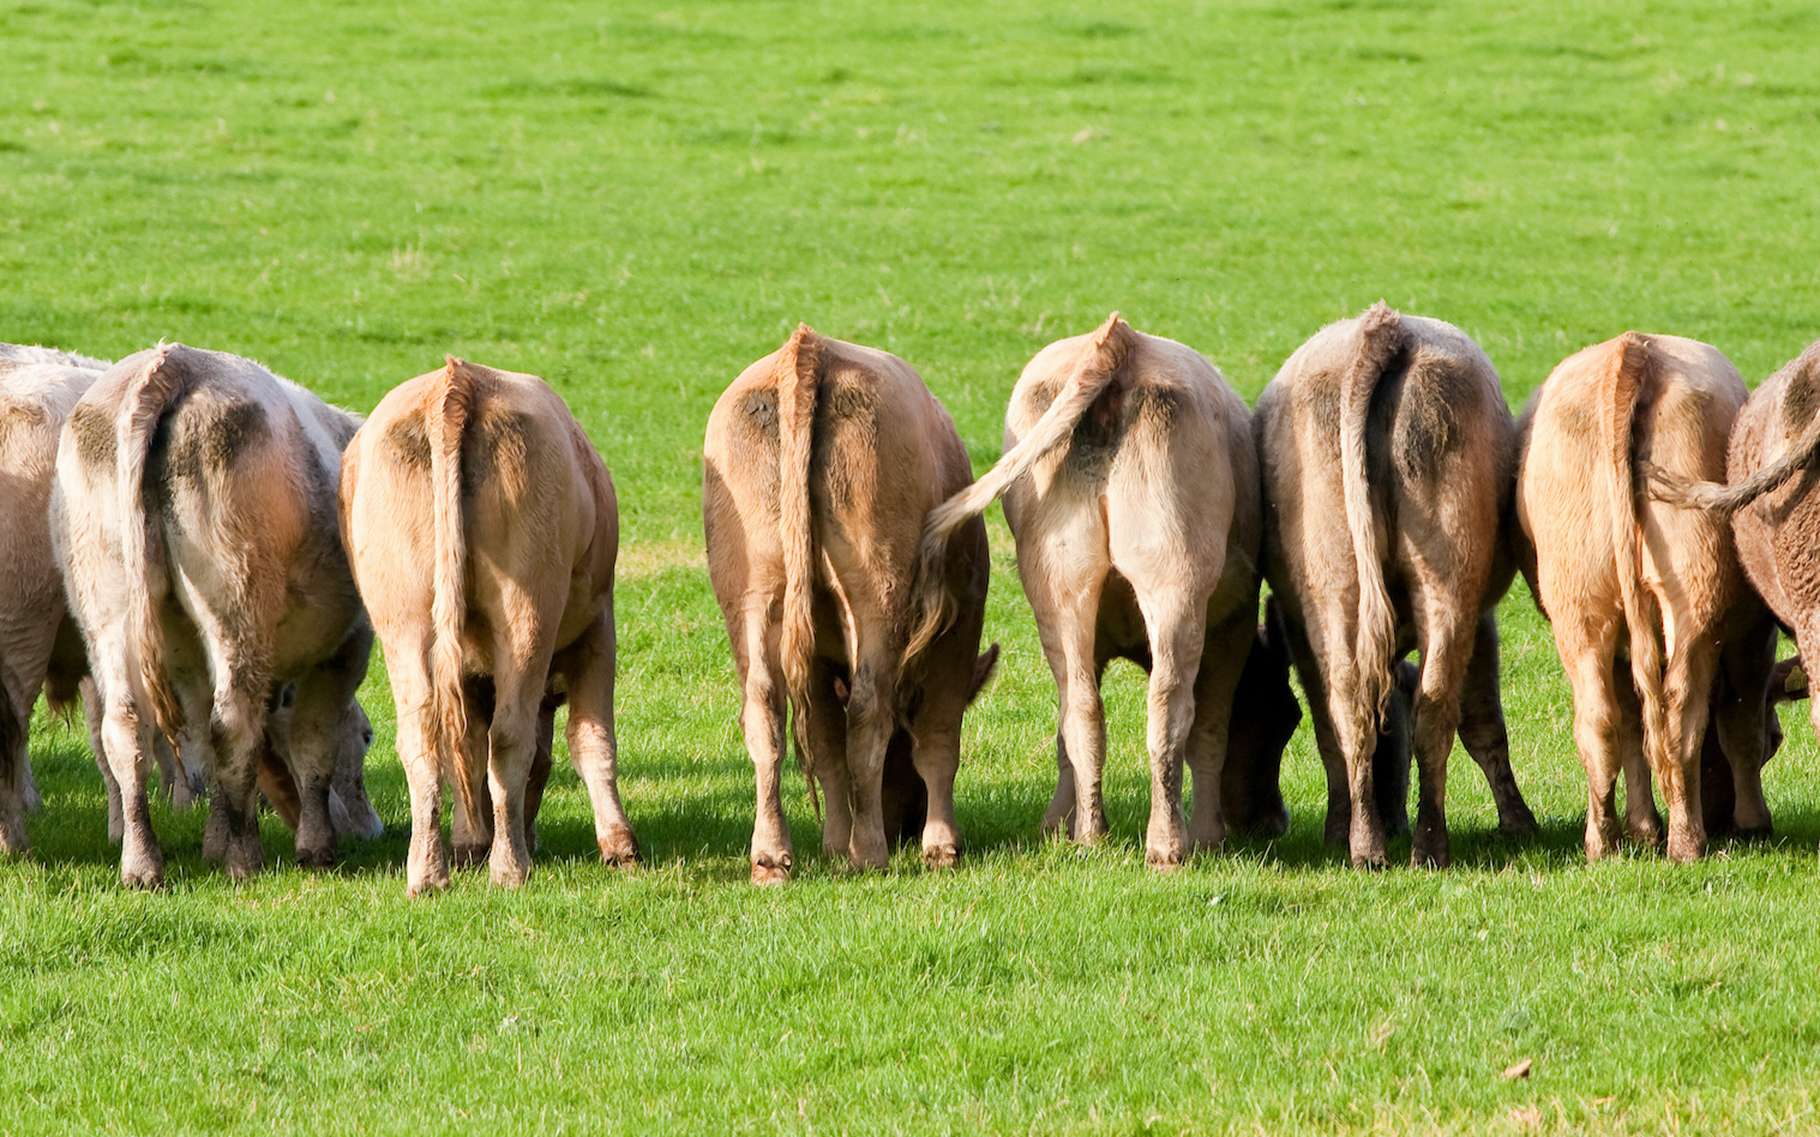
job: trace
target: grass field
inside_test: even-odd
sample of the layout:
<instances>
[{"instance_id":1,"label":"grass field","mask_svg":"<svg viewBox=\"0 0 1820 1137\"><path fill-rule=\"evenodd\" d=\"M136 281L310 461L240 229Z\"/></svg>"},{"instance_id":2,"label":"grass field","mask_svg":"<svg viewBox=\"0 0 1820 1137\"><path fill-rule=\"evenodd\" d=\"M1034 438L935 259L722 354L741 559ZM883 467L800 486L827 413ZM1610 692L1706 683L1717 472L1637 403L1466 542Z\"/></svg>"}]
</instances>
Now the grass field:
<instances>
[{"instance_id":1,"label":"grass field","mask_svg":"<svg viewBox=\"0 0 1820 1137\"><path fill-rule=\"evenodd\" d=\"M731 666L700 558L700 432L719 389L801 321L910 359L954 414L979 469L997 458L1003 400L1030 354L1121 309L1137 326L1199 347L1250 400L1307 334L1376 300L1457 322L1487 348L1515 406L1566 353L1632 326L1711 340L1754 382L1815 337L1820 16L1807 4L1543 5L1511 14L1413 0L1057 10L1028 0L920 8L852 5L86 4L0 5L0 337L116 357L165 338L242 352L358 410L450 352L547 376L568 399L617 476L626 526L620 591L622 787L650 863L620 876L597 865L580 784L559 768L531 886L507 895L471 871L433 902L403 900L406 810L383 677L375 664L370 781L389 834L325 876L291 868L289 833L267 821L272 873L238 888L198 861L200 817L156 811L173 878L161 895L119 890L98 781L80 733L39 718L32 749L46 799L30 861L0 866L0 1132L898 1132L1814 1131L1820 1062L1820 773L1803 706L1785 712L1790 743L1766 774L1779 840L1679 869L1649 855L1586 867L1578 850L1584 792L1553 644L1520 583L1504 605L1505 689L1517 773L1546 830L1535 842L1502 842L1482 779L1463 757L1453 768L1454 870L1356 875L1320 847L1321 777L1306 729L1285 766L1294 830L1280 843L1238 845L1165 880L1144 870L1142 677L1121 665L1109 677L1109 848L1085 854L1035 835L1052 780L1053 694L997 511L988 635L1005 643L1003 670L967 720L959 795L968 856L953 875L926 876L907 854L886 874L855 879L822 859L801 780L789 773L800 879L772 892L745 884L752 801Z\"/></svg>"}]
</instances>

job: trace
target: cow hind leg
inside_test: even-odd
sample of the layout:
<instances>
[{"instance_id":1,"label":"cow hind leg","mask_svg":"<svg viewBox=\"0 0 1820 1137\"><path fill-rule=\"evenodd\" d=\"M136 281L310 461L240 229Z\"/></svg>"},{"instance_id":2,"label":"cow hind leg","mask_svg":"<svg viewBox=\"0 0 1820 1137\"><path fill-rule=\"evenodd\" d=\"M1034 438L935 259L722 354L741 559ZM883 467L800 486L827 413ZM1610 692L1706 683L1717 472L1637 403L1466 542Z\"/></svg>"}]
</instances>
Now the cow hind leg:
<instances>
[{"instance_id":1,"label":"cow hind leg","mask_svg":"<svg viewBox=\"0 0 1820 1137\"><path fill-rule=\"evenodd\" d=\"M156 888L164 882L164 860L151 824L147 799L145 750L150 732L142 729L139 711L130 698L123 645L105 642L97 645L95 664L105 677L100 687L105 696L100 725L102 748L120 796L122 815L122 844L120 868L121 883L130 887Z\"/></svg>"},{"instance_id":2,"label":"cow hind leg","mask_svg":"<svg viewBox=\"0 0 1820 1137\"><path fill-rule=\"evenodd\" d=\"M443 845L441 829L442 783L434 741L435 733L426 660L421 644L382 640L389 681L393 691L396 716L396 750L406 777L411 815L411 827L407 858L407 896L415 897L447 887L450 881L449 864Z\"/></svg>"},{"instance_id":3,"label":"cow hind leg","mask_svg":"<svg viewBox=\"0 0 1820 1137\"><path fill-rule=\"evenodd\" d=\"M1714 723L1729 772L1732 797L1730 814L1722 818L1702 815L1708 826L1728 828L1739 840L1767 839L1772 831L1772 818L1762 790L1761 772L1768 753L1771 717L1776 713L1767 698L1770 675L1774 668L1776 636L1774 625L1767 621L1724 644L1721 661L1730 695L1716 710Z\"/></svg>"},{"instance_id":4,"label":"cow hind leg","mask_svg":"<svg viewBox=\"0 0 1820 1137\"><path fill-rule=\"evenodd\" d=\"M1412 743L1419 775L1419 796L1416 822L1412 836L1411 864L1417 867L1446 867L1450 862L1450 845L1445 813L1447 764L1459 725L1462 688L1473 649L1475 616L1461 616L1448 595L1425 595L1426 613L1419 680L1412 708Z\"/></svg>"},{"instance_id":5,"label":"cow hind leg","mask_svg":"<svg viewBox=\"0 0 1820 1137\"><path fill-rule=\"evenodd\" d=\"M1499 644L1495 614L1486 611L1478 621L1471 661L1467 667L1461 704L1459 733L1463 746L1485 776L1498 813L1500 833L1510 837L1531 836L1538 830L1537 820L1519 789L1510 760L1509 736L1501 702L1499 671Z\"/></svg>"},{"instance_id":6,"label":"cow hind leg","mask_svg":"<svg viewBox=\"0 0 1820 1137\"><path fill-rule=\"evenodd\" d=\"M452 864L458 868L469 868L486 863L493 840L492 819L493 800L485 773L488 763L490 726L496 705L495 688L491 677L469 677L464 680L464 701L466 715L459 758L469 770L481 773L474 781L475 800L465 809L457 795L451 811ZM443 771L453 793L454 771Z\"/></svg>"},{"instance_id":7,"label":"cow hind leg","mask_svg":"<svg viewBox=\"0 0 1820 1137\"><path fill-rule=\"evenodd\" d=\"M860 870L886 867L890 845L883 828L882 783L886 753L898 719L896 699L897 662L871 646L882 637L862 625L857 637L861 646L853 673L847 710L847 748L852 824L848 850L850 866Z\"/></svg>"},{"instance_id":8,"label":"cow hind leg","mask_svg":"<svg viewBox=\"0 0 1820 1137\"><path fill-rule=\"evenodd\" d=\"M921 828L921 850L925 866L936 870L956 865L961 851L961 839L955 814L954 785L959 765L961 724L967 706L969 670L946 669L926 688L924 701L911 725L911 760L927 794Z\"/></svg>"},{"instance_id":9,"label":"cow hind leg","mask_svg":"<svg viewBox=\"0 0 1820 1137\"><path fill-rule=\"evenodd\" d=\"M1194 724L1187 756L1194 777L1192 807L1188 833L1191 851L1215 849L1223 844L1227 831L1226 808L1222 795L1234 695L1256 631L1249 610L1208 630L1194 683Z\"/></svg>"},{"instance_id":10,"label":"cow hind leg","mask_svg":"<svg viewBox=\"0 0 1820 1137\"><path fill-rule=\"evenodd\" d=\"M766 619L768 596L749 602L741 618L736 656L742 675L743 700L741 716L742 733L755 773L755 818L750 850L750 880L758 886L787 882L793 869L793 852L790 834L782 809L782 769L785 747L785 686L777 651L776 633Z\"/></svg>"},{"instance_id":11,"label":"cow hind leg","mask_svg":"<svg viewBox=\"0 0 1820 1137\"><path fill-rule=\"evenodd\" d=\"M823 800L822 845L824 854L830 857L845 857L850 846L852 825L849 776L846 751L846 725L844 709L834 677L826 664L819 662L813 668L810 705L799 709L795 725L798 753L807 774L820 784Z\"/></svg>"},{"instance_id":12,"label":"cow hind leg","mask_svg":"<svg viewBox=\"0 0 1820 1137\"><path fill-rule=\"evenodd\" d=\"M586 642L579 645L580 663L570 679L570 709L567 730L571 761L587 789L594 814L597 845L602 862L609 866L635 865L639 857L638 843L620 797L618 786L617 747L614 720L614 692L616 656L614 623L610 608L585 635Z\"/></svg>"},{"instance_id":13,"label":"cow hind leg","mask_svg":"<svg viewBox=\"0 0 1820 1137\"><path fill-rule=\"evenodd\" d=\"M25 822L30 774L28 747L30 717L37 690L31 690L28 697L17 697L7 683L0 683L0 697L11 704L13 723L16 729L0 740L4 752L0 754L0 855L14 856L24 854L29 846Z\"/></svg>"},{"instance_id":14,"label":"cow hind leg","mask_svg":"<svg viewBox=\"0 0 1820 1137\"><path fill-rule=\"evenodd\" d=\"M340 654L299 679L290 724L290 760L299 795L299 813L295 831L296 863L306 867L321 868L333 865L336 855L336 833L330 817L329 798L343 736L362 669L354 655L370 642L359 637Z\"/></svg>"},{"instance_id":15,"label":"cow hind leg","mask_svg":"<svg viewBox=\"0 0 1820 1137\"><path fill-rule=\"evenodd\" d=\"M1699 789L1700 752L1710 712L1711 690L1719 655L1709 636L1693 636L1675 653L1665 674L1664 689L1669 736L1651 757L1668 809L1667 855L1672 861L1687 862L1700 858L1705 853L1706 839Z\"/></svg>"},{"instance_id":16,"label":"cow hind leg","mask_svg":"<svg viewBox=\"0 0 1820 1137\"><path fill-rule=\"evenodd\" d=\"M108 836L111 843L119 844L123 838L125 825L121 786L113 774L103 743L104 703L93 677L84 677L80 686L83 708L93 759L102 778L106 800Z\"/></svg>"},{"instance_id":17,"label":"cow hind leg","mask_svg":"<svg viewBox=\"0 0 1820 1137\"><path fill-rule=\"evenodd\" d=\"M1621 761L1623 733L1630 713L1617 696L1617 686L1613 683L1612 652L1608 628L1602 636L1584 632L1559 615L1555 624L1557 643L1574 695L1574 739L1587 777L1588 803L1584 848L1588 861L1596 861L1616 851L1620 829L1614 811L1615 783Z\"/></svg>"}]
</instances>

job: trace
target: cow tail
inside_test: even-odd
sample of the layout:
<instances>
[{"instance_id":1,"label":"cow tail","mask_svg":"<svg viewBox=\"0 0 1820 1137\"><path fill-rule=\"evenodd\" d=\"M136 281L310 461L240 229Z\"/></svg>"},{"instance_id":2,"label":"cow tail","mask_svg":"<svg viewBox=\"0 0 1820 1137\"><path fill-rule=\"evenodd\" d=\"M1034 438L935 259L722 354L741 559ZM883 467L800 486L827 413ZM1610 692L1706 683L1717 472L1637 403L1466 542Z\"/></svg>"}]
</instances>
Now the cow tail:
<instances>
[{"instance_id":1,"label":"cow tail","mask_svg":"<svg viewBox=\"0 0 1820 1137\"><path fill-rule=\"evenodd\" d=\"M809 482L815 416L821 379L822 341L807 324L800 324L780 352L775 371L779 414L779 462L778 481L780 537L785 578L780 639L780 660L796 727L796 754L817 813L821 810L816 783L802 740L810 696L810 675L814 650L813 599L816 555Z\"/></svg>"},{"instance_id":2,"label":"cow tail","mask_svg":"<svg viewBox=\"0 0 1820 1137\"><path fill-rule=\"evenodd\" d=\"M165 661L166 647L156 599L168 589L168 569L162 532L146 508L145 468L158 426L184 388L180 370L170 359L177 345L160 344L138 374L128 380L116 423L116 487L126 599L126 638L136 659L139 683L150 704L156 726L175 747L184 722L181 705L167 678Z\"/></svg>"},{"instance_id":3,"label":"cow tail","mask_svg":"<svg viewBox=\"0 0 1820 1137\"><path fill-rule=\"evenodd\" d=\"M1601 434L1607 460L1602 464L1607 480L1612 545L1623 614L1627 626L1632 678L1641 704L1644 750L1657 770L1669 759L1666 702L1664 692L1665 653L1653 608L1653 599L1642 586L1642 520L1635 454L1635 417L1638 404L1648 395L1653 373L1649 340L1636 332L1625 332L1611 353L1602 385L1606 398L1601 417Z\"/></svg>"},{"instance_id":4,"label":"cow tail","mask_svg":"<svg viewBox=\"0 0 1820 1137\"><path fill-rule=\"evenodd\" d=\"M461 450L463 433L476 399L474 374L464 361L448 356L441 386L428 407L433 535L431 638L429 662L433 754L452 783L460 805L468 818L479 821L480 771L466 752L467 712L463 683L463 632L466 609L465 587L466 553L461 487Z\"/></svg>"},{"instance_id":5,"label":"cow tail","mask_svg":"<svg viewBox=\"0 0 1820 1137\"><path fill-rule=\"evenodd\" d=\"M1820 414L1815 414L1791 447L1773 462L1733 485L1684 478L1661 469L1647 461L1640 461L1639 466L1647 478L1649 495L1654 499L1686 508L1701 509L1727 517L1781 486L1794 476L1811 468L1820 454ZM1794 366L1812 371L1820 368L1820 351L1810 351Z\"/></svg>"},{"instance_id":6,"label":"cow tail","mask_svg":"<svg viewBox=\"0 0 1820 1137\"><path fill-rule=\"evenodd\" d=\"M1367 431L1370 403L1379 381L1406 343L1399 314L1380 301L1359 318L1355 354L1341 381L1340 462L1344 510L1354 558L1359 607L1354 649L1354 681L1367 721L1352 723L1354 736L1374 734L1384 715L1394 680L1392 667L1396 644L1396 618L1386 584L1379 548L1379 525L1371 499L1367 468Z\"/></svg>"},{"instance_id":7,"label":"cow tail","mask_svg":"<svg viewBox=\"0 0 1820 1137\"><path fill-rule=\"evenodd\" d=\"M1113 382L1131 353L1135 334L1115 311L1089 338L1072 371L1052 402L1028 433L980 479L932 509L925 521L916 573L914 616L904 654L904 672L913 674L923 654L954 622L958 607L947 582L948 545L960 527L975 518L1045 456L1067 441L1088 409Z\"/></svg>"}]
</instances>

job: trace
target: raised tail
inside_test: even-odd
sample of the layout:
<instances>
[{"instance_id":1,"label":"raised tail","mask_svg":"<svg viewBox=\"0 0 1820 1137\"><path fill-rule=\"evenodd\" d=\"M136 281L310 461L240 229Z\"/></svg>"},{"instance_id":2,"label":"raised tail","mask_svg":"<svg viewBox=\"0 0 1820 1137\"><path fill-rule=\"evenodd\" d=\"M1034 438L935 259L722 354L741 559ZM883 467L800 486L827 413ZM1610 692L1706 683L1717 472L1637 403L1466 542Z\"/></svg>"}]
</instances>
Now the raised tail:
<instances>
[{"instance_id":1,"label":"raised tail","mask_svg":"<svg viewBox=\"0 0 1820 1137\"><path fill-rule=\"evenodd\" d=\"M140 372L128 381L116 422L116 487L127 610L127 638L137 658L138 678L151 706L156 725L175 749L184 721L180 703L167 679L163 631L154 596L163 594L169 583L162 532L155 531L145 508L145 470L156 429L183 390L182 369L171 360L179 345L163 344L156 349Z\"/></svg>"},{"instance_id":2,"label":"raised tail","mask_svg":"<svg viewBox=\"0 0 1820 1137\"><path fill-rule=\"evenodd\" d=\"M1609 359L1602 387L1606 399L1600 421L1606 461L1602 464L1607 479L1612 544L1621 603L1627 628L1632 677L1641 704L1644 752L1654 768L1660 769L1668 741L1664 675L1664 650L1653 610L1653 600L1642 587L1641 537L1642 521L1634 447L1636 409L1654 379L1648 338L1630 331L1618 339Z\"/></svg>"},{"instance_id":3,"label":"raised tail","mask_svg":"<svg viewBox=\"0 0 1820 1137\"><path fill-rule=\"evenodd\" d=\"M926 519L920 547L915 590L915 617L904 655L905 671L909 673L930 645L954 623L957 605L947 583L948 546L959 528L976 517L1046 455L1070 438L1081 418L1118 375L1135 342L1135 333L1115 311L1089 338L1071 374L1031 430L982 477L933 509Z\"/></svg>"},{"instance_id":4,"label":"raised tail","mask_svg":"<svg viewBox=\"0 0 1820 1137\"><path fill-rule=\"evenodd\" d=\"M1640 462L1639 466L1647 478L1648 492L1653 499L1686 508L1694 508L1728 516L1780 487L1793 477L1812 468L1820 454L1820 414L1815 414L1801 434L1779 458L1733 485L1684 478L1664 470L1647 461ZM1811 372L1820 371L1820 350L1810 349L1794 366Z\"/></svg>"},{"instance_id":5,"label":"raised tail","mask_svg":"<svg viewBox=\"0 0 1820 1137\"><path fill-rule=\"evenodd\" d=\"M441 767L449 776L466 817L480 823L480 776L466 751L467 713L463 684L463 632L466 610L465 586L466 550L461 491L461 440L476 399L475 375L467 363L450 355L446 360L441 389L432 398L427 409L432 489L433 555L432 630L429 665L433 735L432 751Z\"/></svg>"},{"instance_id":6,"label":"raised tail","mask_svg":"<svg viewBox=\"0 0 1820 1137\"><path fill-rule=\"evenodd\" d=\"M1341 380L1340 459L1344 508L1355 564L1359 601L1354 657L1355 685L1371 709L1371 734L1382 719L1394 684L1392 666L1396 645L1396 618L1386 584L1379 549L1379 525L1370 497L1367 467L1367 431L1370 402L1382 375L1406 344L1399 314L1380 301L1361 317L1357 326L1358 341L1351 364Z\"/></svg>"}]
</instances>

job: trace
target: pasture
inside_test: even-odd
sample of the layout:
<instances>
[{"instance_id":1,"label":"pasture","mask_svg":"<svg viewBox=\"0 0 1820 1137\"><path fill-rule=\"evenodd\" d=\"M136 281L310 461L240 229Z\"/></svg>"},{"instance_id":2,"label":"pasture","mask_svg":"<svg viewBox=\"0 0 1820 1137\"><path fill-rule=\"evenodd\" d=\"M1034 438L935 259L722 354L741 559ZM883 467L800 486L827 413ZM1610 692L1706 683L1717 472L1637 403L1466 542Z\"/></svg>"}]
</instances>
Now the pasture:
<instances>
[{"instance_id":1,"label":"pasture","mask_svg":"<svg viewBox=\"0 0 1820 1137\"><path fill-rule=\"evenodd\" d=\"M559 755L530 886L511 894L464 870L446 896L407 904L402 879L408 818L382 666L368 682L369 784L389 831L320 875L290 865L291 834L267 817L268 874L237 888L198 858L202 816L153 807L172 880L158 895L121 890L85 734L38 715L31 751L45 800L29 861L0 865L0 1132L933 1132L1812 1131L1820 1066L1820 758L1803 704L1782 709L1789 742L1764 774L1777 838L1681 867L1635 852L1589 869L1579 848L1586 795L1554 643L1520 580L1501 609L1512 763L1544 830L1536 841L1500 840L1484 779L1457 750L1448 797L1455 868L1358 874L1320 845L1323 781L1306 724L1284 764L1291 834L1197 858L1172 878L1144 870L1143 677L1120 664L1108 675L1108 846L1087 854L1036 835L1053 781L1054 696L997 508L986 637L1005 645L1001 672L967 717L957 800L967 850L957 872L930 876L908 852L887 873L856 878L823 858L801 776L786 772L799 878L776 891L746 884L753 801L732 666L702 561L699 511L701 430L718 391L801 321L910 360L953 414L978 470L997 459L1005 396L1035 350L1112 311L1208 354L1249 402L1304 337L1377 299L1459 324L1492 356L1514 409L1567 353L1631 327L1710 340L1754 383L1815 338L1813 171L1820 166L1819 14L1795 4L1535 7L1523 12L1348 0L1058 9L1030 2L897 8L850 5L117 4L39 0L0 6L0 338L116 358L163 338L243 353L357 411L450 353L548 377L587 428L617 480L625 529L619 575L621 788L648 863L616 875L597 864L585 792Z\"/></svg>"}]
</instances>

